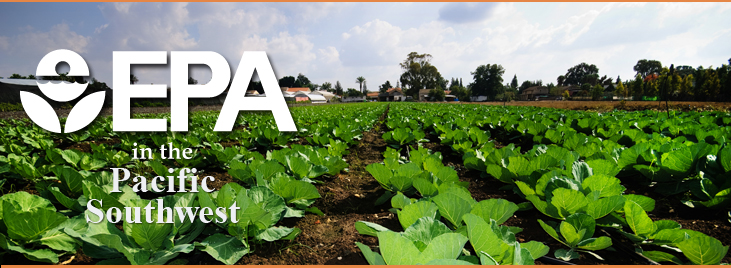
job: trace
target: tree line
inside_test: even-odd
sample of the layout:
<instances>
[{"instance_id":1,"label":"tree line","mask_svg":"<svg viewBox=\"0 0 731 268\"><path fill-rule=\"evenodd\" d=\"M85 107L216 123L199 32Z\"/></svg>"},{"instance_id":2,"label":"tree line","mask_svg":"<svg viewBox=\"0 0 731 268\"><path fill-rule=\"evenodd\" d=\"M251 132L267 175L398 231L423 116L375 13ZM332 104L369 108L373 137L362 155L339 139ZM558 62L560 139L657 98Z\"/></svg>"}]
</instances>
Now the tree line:
<instances>
[{"instance_id":1,"label":"tree line","mask_svg":"<svg viewBox=\"0 0 731 268\"><path fill-rule=\"evenodd\" d=\"M562 96L567 99L578 96L595 100L605 99L615 96L637 100L711 101L731 101L731 60L719 67L693 67L685 65L676 66L672 63L669 68L656 60L641 59L632 67L636 74L634 78L624 81L618 76L614 79L606 75L600 76L599 69L596 65L582 62L568 69L565 74L559 75L554 83L545 84L540 80L519 82L516 74L509 83L503 84L504 67L499 64L486 64L477 66L470 74L473 80L465 85L460 78L445 79L431 62L433 55L411 52L399 65L403 71L395 86L402 89L405 95L418 99L418 92L423 89L431 89L427 98L434 100L443 100L447 90L461 101L468 101L472 97L482 97L488 101L516 99L527 88L544 85L552 96ZM319 90L327 91L345 97L360 97L368 94L367 79L361 75L354 80L359 85L358 89L352 88L344 89L338 80L334 85L328 81L321 84L312 83L304 74L300 73L296 76L285 76L278 80L280 87L306 87L312 91ZM41 80L63 80L71 82L86 83L82 77L70 77L66 73L51 77L40 77ZM263 89L260 82L252 81L247 90L255 90L263 94ZM393 86L389 80L378 87L378 93L384 93ZM109 89L105 84L92 79L90 87L101 89ZM18 74L13 74L8 78L25 79L37 79L34 75L23 76ZM139 81L133 73L130 77L130 83L134 84ZM197 80L189 76L189 84L198 84ZM578 94L569 94L569 90L578 91Z\"/></svg>"}]
</instances>

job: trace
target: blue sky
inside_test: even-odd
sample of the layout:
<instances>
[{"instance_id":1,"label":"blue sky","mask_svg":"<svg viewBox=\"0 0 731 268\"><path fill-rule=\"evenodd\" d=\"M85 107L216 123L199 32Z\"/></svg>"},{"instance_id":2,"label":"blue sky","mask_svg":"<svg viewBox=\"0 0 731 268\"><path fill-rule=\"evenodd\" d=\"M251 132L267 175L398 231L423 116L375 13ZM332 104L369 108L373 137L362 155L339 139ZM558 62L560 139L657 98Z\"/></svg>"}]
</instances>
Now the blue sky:
<instances>
[{"instance_id":1,"label":"blue sky","mask_svg":"<svg viewBox=\"0 0 731 268\"><path fill-rule=\"evenodd\" d=\"M410 51L433 55L432 62L445 78L462 78L466 83L472 80L470 73L481 64L501 64L505 69L505 83L517 74L519 81L542 79L544 83L553 82L570 67L582 62L598 65L601 75L630 79L634 74L632 68L639 58L660 60L664 65L718 66L726 64L731 55L731 3L99 3L0 3L0 77L7 77L13 73L32 74L41 58L54 49L71 49L85 58L95 78L112 85L112 50L214 51L224 56L235 69L244 50L263 50L267 52L278 77L303 73L316 83L340 81L344 87L356 87L355 77L364 76L371 91L387 80L395 85L401 73L399 65ZM165 68L140 67L133 70L142 83L169 84L169 70ZM211 75L205 68L194 68L193 77L204 83Z\"/></svg>"}]
</instances>

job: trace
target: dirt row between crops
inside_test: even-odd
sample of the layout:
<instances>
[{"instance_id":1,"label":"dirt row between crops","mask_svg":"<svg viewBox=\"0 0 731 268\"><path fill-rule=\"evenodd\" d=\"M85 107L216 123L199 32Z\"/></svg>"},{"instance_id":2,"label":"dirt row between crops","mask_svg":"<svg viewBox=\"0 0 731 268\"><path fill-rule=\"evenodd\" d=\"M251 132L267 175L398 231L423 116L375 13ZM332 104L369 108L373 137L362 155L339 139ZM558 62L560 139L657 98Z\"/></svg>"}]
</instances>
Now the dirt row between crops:
<instances>
[{"instance_id":1,"label":"dirt row between crops","mask_svg":"<svg viewBox=\"0 0 731 268\"><path fill-rule=\"evenodd\" d=\"M304 218L285 219L281 225L302 229L302 233L292 241L279 241L253 246L253 252L246 255L236 264L286 265L284 264L309 265L336 264L340 265L351 264L368 265L354 242L359 242L373 247L377 246L377 240L373 237L360 235L355 229L355 222L360 221L375 222L393 230L401 230L395 215L388 211L389 205L374 206L376 200L386 192L365 169L368 164L383 162L382 152L386 149L386 142L381 138L386 129L384 121L389 109L387 108L372 129L364 133L359 144L349 149L350 153L344 156L349 165L348 171L326 179L324 184L316 185L321 196L313 205L323 211L324 217L308 213ZM189 264L220 264L205 253L195 253L188 258ZM223 172L214 175L221 186L235 180Z\"/></svg>"}]
</instances>

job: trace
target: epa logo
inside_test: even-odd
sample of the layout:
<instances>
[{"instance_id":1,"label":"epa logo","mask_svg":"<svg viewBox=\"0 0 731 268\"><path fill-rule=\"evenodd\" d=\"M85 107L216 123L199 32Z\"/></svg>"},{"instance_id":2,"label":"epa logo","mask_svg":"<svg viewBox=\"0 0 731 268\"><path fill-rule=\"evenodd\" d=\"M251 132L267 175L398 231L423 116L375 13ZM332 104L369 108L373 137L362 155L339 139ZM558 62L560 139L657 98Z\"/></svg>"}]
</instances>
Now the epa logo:
<instances>
[{"instance_id":1,"label":"epa logo","mask_svg":"<svg viewBox=\"0 0 731 268\"><path fill-rule=\"evenodd\" d=\"M29 92L21 91L20 95L23 108L32 121L45 130L62 134L60 121L52 106L38 95ZM67 76L89 76L89 68L84 59L78 53L68 50L61 49L50 52L42 58L37 67L36 76L58 76L55 68L58 63L65 62L71 67ZM89 95L78 101L68 115L63 133L69 133L77 131L89 125L97 116L101 110L105 99L105 91L100 91ZM75 83L64 83L36 82L41 92L49 99L60 102L68 102L77 98L86 90L88 83L81 84Z\"/></svg>"}]
</instances>

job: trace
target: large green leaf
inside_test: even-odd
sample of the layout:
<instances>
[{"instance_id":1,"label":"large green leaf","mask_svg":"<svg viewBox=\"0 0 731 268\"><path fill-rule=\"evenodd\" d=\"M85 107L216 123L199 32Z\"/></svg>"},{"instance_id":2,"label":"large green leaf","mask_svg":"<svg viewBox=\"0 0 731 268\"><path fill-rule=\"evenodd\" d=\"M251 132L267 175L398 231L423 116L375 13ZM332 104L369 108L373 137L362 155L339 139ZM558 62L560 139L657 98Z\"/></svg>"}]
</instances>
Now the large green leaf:
<instances>
[{"instance_id":1,"label":"large green leaf","mask_svg":"<svg viewBox=\"0 0 731 268\"><path fill-rule=\"evenodd\" d=\"M641 208L645 211L650 212L648 211L653 211L655 206L655 200L649 197L641 195L627 194L628 195L623 195L626 201L630 201L636 203L641 206Z\"/></svg>"},{"instance_id":2,"label":"large green leaf","mask_svg":"<svg viewBox=\"0 0 731 268\"><path fill-rule=\"evenodd\" d=\"M607 160L603 159L596 159L587 161L586 162L591 168L594 175L604 175L610 177L614 177L619 173L621 169L617 165L617 164L612 161Z\"/></svg>"},{"instance_id":3,"label":"large green leaf","mask_svg":"<svg viewBox=\"0 0 731 268\"><path fill-rule=\"evenodd\" d=\"M641 253L646 257L651 259L656 262L671 262L675 264L680 265L685 264L679 258L672 254L661 251L645 251Z\"/></svg>"},{"instance_id":4,"label":"large green leaf","mask_svg":"<svg viewBox=\"0 0 731 268\"><path fill-rule=\"evenodd\" d=\"M402 235L407 238L414 242L420 250L424 250L421 246L425 247L430 244L433 239L443 234L450 233L452 232L445 224L440 221L434 219L429 217L424 217L419 219L405 230Z\"/></svg>"},{"instance_id":5,"label":"large green leaf","mask_svg":"<svg viewBox=\"0 0 731 268\"><path fill-rule=\"evenodd\" d=\"M681 177L691 172L696 159L690 147L683 147L681 149L666 153L662 155L661 160L662 165L661 168L667 171L672 175Z\"/></svg>"},{"instance_id":6,"label":"large green leaf","mask_svg":"<svg viewBox=\"0 0 731 268\"><path fill-rule=\"evenodd\" d=\"M200 243L195 244L199 246L203 246L202 250L208 253L211 257L228 265L233 265L246 254L250 252L250 248L245 245L235 238L226 236L220 233L217 233L206 238Z\"/></svg>"},{"instance_id":7,"label":"large green leaf","mask_svg":"<svg viewBox=\"0 0 731 268\"><path fill-rule=\"evenodd\" d=\"M455 259L461 254L465 244L468 240L468 238L461 234L457 233L447 233L435 237L432 241L420 255L416 263L411 264L427 263L433 260L444 259L450 260Z\"/></svg>"},{"instance_id":8,"label":"large green leaf","mask_svg":"<svg viewBox=\"0 0 731 268\"><path fill-rule=\"evenodd\" d=\"M404 229L408 228L410 226L415 223L419 219L425 217L435 218L437 214L438 206L432 202L428 201L422 201L405 206L404 209L397 212L398 219Z\"/></svg>"},{"instance_id":9,"label":"large green leaf","mask_svg":"<svg viewBox=\"0 0 731 268\"><path fill-rule=\"evenodd\" d=\"M380 232L385 231L389 231L389 229L378 224L369 222L361 221L357 221L354 225L359 234L373 236L377 236L377 233Z\"/></svg>"},{"instance_id":10,"label":"large green leaf","mask_svg":"<svg viewBox=\"0 0 731 268\"><path fill-rule=\"evenodd\" d=\"M367 246L359 242L356 242L357 247L360 249L368 263L371 265L386 265L386 264L383 258L380 254L374 252Z\"/></svg>"},{"instance_id":11,"label":"large green leaf","mask_svg":"<svg viewBox=\"0 0 731 268\"><path fill-rule=\"evenodd\" d=\"M0 247L5 251L12 251L24 254L28 259L35 261L51 263L59 263L58 255L49 249L28 249L21 246L16 245L12 243L0 232Z\"/></svg>"},{"instance_id":12,"label":"large green leaf","mask_svg":"<svg viewBox=\"0 0 731 268\"><path fill-rule=\"evenodd\" d=\"M285 199L289 203L295 203L298 201L304 201L309 200L316 199L321 197L315 186L310 183L304 181L294 180L284 177L273 179L270 185L270 189L275 193L279 195Z\"/></svg>"},{"instance_id":13,"label":"large green leaf","mask_svg":"<svg viewBox=\"0 0 731 268\"><path fill-rule=\"evenodd\" d=\"M591 201L587 207L586 212L595 219L601 218L616 210L622 209L625 202L625 198L620 195L616 195L605 198L602 198L595 201Z\"/></svg>"},{"instance_id":14,"label":"large green leaf","mask_svg":"<svg viewBox=\"0 0 731 268\"><path fill-rule=\"evenodd\" d=\"M144 207L151 203L149 200L137 200L132 208L133 210L140 209L140 218L138 223L131 223L125 220L123 224L125 234L130 237L141 247L146 250L155 251L162 248L164 243L173 230L173 224L157 223L173 219L158 219L159 214L157 212L153 212L150 216L152 223L148 223L146 220L147 216ZM156 202L153 202L152 207L157 207ZM131 217L134 221L134 216Z\"/></svg>"},{"instance_id":15,"label":"large green leaf","mask_svg":"<svg viewBox=\"0 0 731 268\"><path fill-rule=\"evenodd\" d=\"M391 231L387 231L378 233L378 239L380 250L383 255L383 259L387 265L414 265L419 260L421 253L413 243L413 242L399 234Z\"/></svg>"},{"instance_id":16,"label":"large green leaf","mask_svg":"<svg viewBox=\"0 0 731 268\"><path fill-rule=\"evenodd\" d=\"M624 206L625 216L628 224L635 234L637 235L646 237L655 232L657 227L642 208L641 206L634 202L625 202Z\"/></svg>"},{"instance_id":17,"label":"large green leaf","mask_svg":"<svg viewBox=\"0 0 731 268\"><path fill-rule=\"evenodd\" d=\"M470 243L476 252L485 252L494 259L499 262L506 256L507 252L511 247L503 241L498 235L494 233L490 225L485 220L478 216L471 214L466 214L463 218L466 224Z\"/></svg>"},{"instance_id":18,"label":"large green leaf","mask_svg":"<svg viewBox=\"0 0 731 268\"><path fill-rule=\"evenodd\" d=\"M471 204L467 201L461 197L455 194L451 193L441 193L433 198L434 203L438 206L440 214L447 219L451 224L457 228L462 226L462 216L470 212L471 208Z\"/></svg>"},{"instance_id":19,"label":"large green leaf","mask_svg":"<svg viewBox=\"0 0 731 268\"><path fill-rule=\"evenodd\" d=\"M37 207L26 210L20 209L8 200L4 200L3 204L3 219L6 226L8 236L12 239L17 239L23 241L29 241L39 238L44 233L56 227L68 219L68 218L52 209L44 207Z\"/></svg>"},{"instance_id":20,"label":"large green leaf","mask_svg":"<svg viewBox=\"0 0 731 268\"><path fill-rule=\"evenodd\" d=\"M374 163L366 166L366 170L382 185L385 189L390 190L390 180L393 175L392 171L382 164Z\"/></svg>"},{"instance_id":21,"label":"large green leaf","mask_svg":"<svg viewBox=\"0 0 731 268\"><path fill-rule=\"evenodd\" d=\"M63 182L67 190L76 195L76 197L83 193L82 185L83 179L84 181L84 176L77 171L72 168L64 166L55 166L52 170L59 180Z\"/></svg>"},{"instance_id":22,"label":"large green leaf","mask_svg":"<svg viewBox=\"0 0 731 268\"><path fill-rule=\"evenodd\" d=\"M591 168L587 163L583 162L574 162L573 166L572 167L572 172L574 179L575 180L581 183L584 179L589 177L593 175L593 172Z\"/></svg>"},{"instance_id":23,"label":"large green leaf","mask_svg":"<svg viewBox=\"0 0 731 268\"><path fill-rule=\"evenodd\" d=\"M503 199L488 199L479 202L472 207L471 213L481 217L487 222L491 219L496 221L497 224L501 224L508 220L519 209L518 205Z\"/></svg>"},{"instance_id":24,"label":"large green leaf","mask_svg":"<svg viewBox=\"0 0 731 268\"><path fill-rule=\"evenodd\" d=\"M606 236L600 236L602 237L594 238L590 238L582 241L578 244L578 248L586 250L596 251L597 250L601 250L610 247L612 244L612 239Z\"/></svg>"},{"instance_id":25,"label":"large green leaf","mask_svg":"<svg viewBox=\"0 0 731 268\"><path fill-rule=\"evenodd\" d=\"M727 145L724 149L719 150L717 157L717 160L723 168L727 173L731 172L731 146Z\"/></svg>"},{"instance_id":26,"label":"large green leaf","mask_svg":"<svg viewBox=\"0 0 731 268\"><path fill-rule=\"evenodd\" d=\"M606 197L610 196L621 195L624 190L624 187L620 185L620 180L614 177L602 174L597 174L587 178L583 181L582 186L584 188L584 192L588 194L589 192L596 191L600 193L598 197Z\"/></svg>"},{"instance_id":27,"label":"large green leaf","mask_svg":"<svg viewBox=\"0 0 731 268\"><path fill-rule=\"evenodd\" d=\"M678 243L677 246L692 263L698 265L716 265L720 263L728 251L728 246L723 246L720 241L712 237L705 235L699 235Z\"/></svg>"},{"instance_id":28,"label":"large green leaf","mask_svg":"<svg viewBox=\"0 0 731 268\"><path fill-rule=\"evenodd\" d=\"M566 217L577 212L584 211L589 202L585 195L579 191L563 188L558 188L552 192L553 196L550 203L557 208L559 215L565 218Z\"/></svg>"},{"instance_id":29,"label":"large green leaf","mask_svg":"<svg viewBox=\"0 0 731 268\"><path fill-rule=\"evenodd\" d=\"M535 241L531 241L524 243L520 243L521 247L522 248L528 250L530 253L533 260L537 259L549 253L550 248L541 242Z\"/></svg>"}]
</instances>

